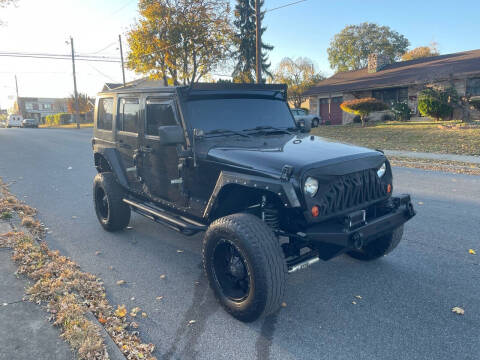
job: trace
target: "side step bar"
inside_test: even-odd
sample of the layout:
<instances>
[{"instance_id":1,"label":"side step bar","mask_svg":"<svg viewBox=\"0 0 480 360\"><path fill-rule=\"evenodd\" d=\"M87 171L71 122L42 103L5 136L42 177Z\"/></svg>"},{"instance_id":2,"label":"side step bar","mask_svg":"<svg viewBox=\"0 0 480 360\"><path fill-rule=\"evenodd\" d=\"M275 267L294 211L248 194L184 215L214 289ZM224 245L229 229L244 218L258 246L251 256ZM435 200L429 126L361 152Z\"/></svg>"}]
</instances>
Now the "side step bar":
<instances>
[{"instance_id":1,"label":"side step bar","mask_svg":"<svg viewBox=\"0 0 480 360\"><path fill-rule=\"evenodd\" d=\"M288 273L292 273L306 268L320 261L317 251L311 251L294 259L290 261L287 261L287 265Z\"/></svg>"},{"instance_id":2,"label":"side step bar","mask_svg":"<svg viewBox=\"0 0 480 360\"><path fill-rule=\"evenodd\" d=\"M192 235L198 232L207 230L207 226L195 221L182 216L177 216L155 208L151 207L147 205L138 203L129 199L123 199L123 202L131 206L134 211L155 221L166 225L175 230L183 232L189 235Z\"/></svg>"}]
</instances>

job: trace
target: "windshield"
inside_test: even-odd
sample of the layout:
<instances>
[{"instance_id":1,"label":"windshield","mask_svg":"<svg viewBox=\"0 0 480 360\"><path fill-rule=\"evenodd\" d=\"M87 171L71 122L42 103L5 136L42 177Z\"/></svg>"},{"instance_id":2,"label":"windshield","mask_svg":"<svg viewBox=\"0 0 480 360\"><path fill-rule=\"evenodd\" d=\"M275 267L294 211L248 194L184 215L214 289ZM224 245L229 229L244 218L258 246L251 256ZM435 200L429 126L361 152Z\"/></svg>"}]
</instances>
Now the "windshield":
<instances>
[{"instance_id":1,"label":"windshield","mask_svg":"<svg viewBox=\"0 0 480 360\"><path fill-rule=\"evenodd\" d=\"M271 99L259 98L221 98L219 99L211 99L191 100L186 103L186 116L191 129L196 128L201 129L207 132L217 129L224 129L238 131L259 127L266 126L286 129L295 127L295 124L287 105L284 101Z\"/></svg>"}]
</instances>

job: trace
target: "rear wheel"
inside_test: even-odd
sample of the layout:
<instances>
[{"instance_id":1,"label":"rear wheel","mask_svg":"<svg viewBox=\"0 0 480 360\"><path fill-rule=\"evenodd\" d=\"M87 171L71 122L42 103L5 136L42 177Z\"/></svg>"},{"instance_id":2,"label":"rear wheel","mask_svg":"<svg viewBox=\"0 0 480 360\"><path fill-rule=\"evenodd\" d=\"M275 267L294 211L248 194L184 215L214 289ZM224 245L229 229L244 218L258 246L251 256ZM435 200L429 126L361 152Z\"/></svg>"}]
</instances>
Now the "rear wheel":
<instances>
[{"instance_id":1,"label":"rear wheel","mask_svg":"<svg viewBox=\"0 0 480 360\"><path fill-rule=\"evenodd\" d=\"M124 191L117 182L113 173L109 172L97 174L94 179L93 192L95 210L99 221L103 228L108 231L115 231L123 229L129 224L131 212L130 208L127 204L123 202L124 195Z\"/></svg>"},{"instance_id":2,"label":"rear wheel","mask_svg":"<svg viewBox=\"0 0 480 360\"><path fill-rule=\"evenodd\" d=\"M389 253L395 249L401 240L403 235L403 225L394 230L394 231L379 238L369 243L360 250L347 252L348 255L353 258L364 261L369 261L377 259Z\"/></svg>"},{"instance_id":3,"label":"rear wheel","mask_svg":"<svg viewBox=\"0 0 480 360\"><path fill-rule=\"evenodd\" d=\"M206 233L203 243L203 265L210 284L218 300L231 315L242 321L251 322L263 315L267 315L279 309L284 295L287 271L285 259L278 240L269 226L255 216L241 213L227 216L219 219L212 223Z\"/></svg>"}]
</instances>

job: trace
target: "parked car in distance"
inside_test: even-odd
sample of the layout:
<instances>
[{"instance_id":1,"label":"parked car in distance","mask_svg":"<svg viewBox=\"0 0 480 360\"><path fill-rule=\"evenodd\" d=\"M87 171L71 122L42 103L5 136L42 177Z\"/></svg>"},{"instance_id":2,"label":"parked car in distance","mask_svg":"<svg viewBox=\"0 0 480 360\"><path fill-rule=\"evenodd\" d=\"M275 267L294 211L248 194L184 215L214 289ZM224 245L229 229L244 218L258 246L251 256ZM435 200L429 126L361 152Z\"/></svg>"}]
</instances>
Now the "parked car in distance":
<instances>
[{"instance_id":1,"label":"parked car in distance","mask_svg":"<svg viewBox=\"0 0 480 360\"><path fill-rule=\"evenodd\" d=\"M368 261L380 258L389 253L398 245L402 237L404 224L416 214L409 195L392 195L393 179L390 163L381 151L327 141L307 133L307 128L296 125L287 103L287 86L279 84L196 84L191 86L147 88L122 88L100 93L96 101L92 146L97 174L94 179L93 200L97 218L106 231L120 231L128 226L132 211L187 235L204 232L202 257L204 270L215 295L222 306L237 319L248 322L279 310L283 301L287 274L303 269L319 261L346 254L355 259ZM372 273L381 269L370 266ZM326 299L318 299L318 304L324 303Z\"/></svg>"},{"instance_id":2,"label":"parked car in distance","mask_svg":"<svg viewBox=\"0 0 480 360\"><path fill-rule=\"evenodd\" d=\"M21 124L21 127L26 128L38 128L38 121L35 119L24 119Z\"/></svg>"},{"instance_id":3,"label":"parked car in distance","mask_svg":"<svg viewBox=\"0 0 480 360\"><path fill-rule=\"evenodd\" d=\"M23 117L20 115L9 115L7 119L7 123L6 124L7 128L16 127L21 127L22 125Z\"/></svg>"},{"instance_id":4,"label":"parked car in distance","mask_svg":"<svg viewBox=\"0 0 480 360\"><path fill-rule=\"evenodd\" d=\"M307 121L311 123L311 127L318 127L321 122L321 117L314 115L310 115L306 109L296 108L292 109L291 110L297 124L301 120Z\"/></svg>"}]
</instances>

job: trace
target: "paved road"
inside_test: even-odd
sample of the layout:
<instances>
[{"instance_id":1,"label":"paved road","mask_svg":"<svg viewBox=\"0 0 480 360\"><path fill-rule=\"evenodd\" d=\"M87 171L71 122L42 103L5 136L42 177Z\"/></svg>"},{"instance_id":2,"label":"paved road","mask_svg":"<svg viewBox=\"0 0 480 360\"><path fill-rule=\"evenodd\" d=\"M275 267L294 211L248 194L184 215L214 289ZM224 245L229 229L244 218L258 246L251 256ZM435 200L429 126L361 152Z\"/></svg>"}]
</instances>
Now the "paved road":
<instances>
[{"instance_id":1,"label":"paved road","mask_svg":"<svg viewBox=\"0 0 480 360\"><path fill-rule=\"evenodd\" d=\"M417 205L418 215L407 225L404 239L395 252L377 262L361 263L344 256L288 276L287 306L276 315L251 324L243 324L230 317L217 305L201 271L200 236L184 237L140 216L133 216L131 223L133 230L115 234L107 233L100 228L92 208L91 187L95 173L90 145L91 130L0 129L0 174L7 182L14 181L10 190L38 209L40 218L52 230L46 239L50 246L73 258L85 270L104 278L108 296L112 304L125 304L129 307L139 306L147 312L148 318L139 320L142 338L157 344L157 358L174 359L432 359L478 360L480 356L480 255L469 255L467 249L474 248L480 254L480 177L398 168L394 169L396 192L411 192ZM464 317L450 312L453 305L465 308ZM114 285L120 278L127 282L126 286ZM187 326L188 320L196 320L195 325ZM158 296L164 296L163 301L154 300Z\"/></svg>"}]
</instances>

